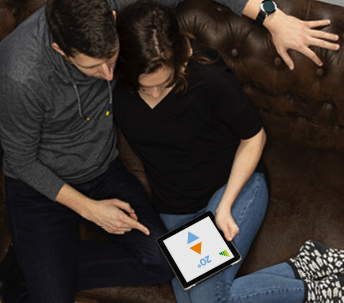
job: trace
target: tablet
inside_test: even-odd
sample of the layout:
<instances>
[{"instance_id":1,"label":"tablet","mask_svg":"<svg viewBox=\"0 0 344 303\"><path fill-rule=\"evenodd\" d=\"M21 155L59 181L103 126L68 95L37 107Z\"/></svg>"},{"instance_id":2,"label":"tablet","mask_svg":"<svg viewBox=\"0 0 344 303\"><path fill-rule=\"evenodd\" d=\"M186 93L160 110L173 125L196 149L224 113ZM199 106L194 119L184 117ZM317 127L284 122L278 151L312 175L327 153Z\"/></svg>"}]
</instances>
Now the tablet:
<instances>
[{"instance_id":1,"label":"tablet","mask_svg":"<svg viewBox=\"0 0 344 303\"><path fill-rule=\"evenodd\" d=\"M201 215L177 228L158 238L157 242L164 255L183 288L188 289L223 270L237 263L241 260L240 254L232 242L228 242L221 231L217 227L215 223L215 218L212 212L208 211Z\"/></svg>"}]
</instances>

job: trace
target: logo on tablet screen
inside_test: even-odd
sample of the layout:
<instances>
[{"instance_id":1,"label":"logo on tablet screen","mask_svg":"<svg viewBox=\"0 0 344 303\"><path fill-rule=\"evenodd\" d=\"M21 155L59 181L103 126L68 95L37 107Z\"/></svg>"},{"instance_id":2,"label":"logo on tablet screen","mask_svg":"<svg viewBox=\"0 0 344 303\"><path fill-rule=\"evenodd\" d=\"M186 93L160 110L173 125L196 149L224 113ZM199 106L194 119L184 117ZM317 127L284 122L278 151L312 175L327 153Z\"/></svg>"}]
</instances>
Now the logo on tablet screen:
<instances>
[{"instance_id":1,"label":"logo on tablet screen","mask_svg":"<svg viewBox=\"0 0 344 303\"><path fill-rule=\"evenodd\" d=\"M228 257L230 257L230 255L227 250L225 250L221 252L218 254Z\"/></svg>"}]
</instances>

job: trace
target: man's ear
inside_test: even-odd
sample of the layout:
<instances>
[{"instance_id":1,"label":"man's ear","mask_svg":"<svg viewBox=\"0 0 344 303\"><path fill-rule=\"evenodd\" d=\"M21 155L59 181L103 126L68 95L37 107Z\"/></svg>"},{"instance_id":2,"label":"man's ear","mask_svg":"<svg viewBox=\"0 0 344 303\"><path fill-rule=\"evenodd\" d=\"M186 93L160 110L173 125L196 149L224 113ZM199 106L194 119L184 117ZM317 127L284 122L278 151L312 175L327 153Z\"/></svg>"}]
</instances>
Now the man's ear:
<instances>
[{"instance_id":1,"label":"man's ear","mask_svg":"<svg viewBox=\"0 0 344 303\"><path fill-rule=\"evenodd\" d=\"M112 11L114 16L115 21L116 19L116 11Z\"/></svg>"},{"instance_id":2,"label":"man's ear","mask_svg":"<svg viewBox=\"0 0 344 303\"><path fill-rule=\"evenodd\" d=\"M53 42L52 45L53 49L59 53L63 56L67 56L65 54L60 48L57 43Z\"/></svg>"}]
</instances>

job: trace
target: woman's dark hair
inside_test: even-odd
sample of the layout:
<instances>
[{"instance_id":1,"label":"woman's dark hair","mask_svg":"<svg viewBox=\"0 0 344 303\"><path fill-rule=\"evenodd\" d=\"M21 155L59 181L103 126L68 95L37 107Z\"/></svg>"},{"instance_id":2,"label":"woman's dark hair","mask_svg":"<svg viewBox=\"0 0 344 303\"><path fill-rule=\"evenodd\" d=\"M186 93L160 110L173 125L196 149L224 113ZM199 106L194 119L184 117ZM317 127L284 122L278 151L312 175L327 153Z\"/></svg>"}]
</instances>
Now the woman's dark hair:
<instances>
[{"instance_id":1,"label":"woman's dark hair","mask_svg":"<svg viewBox=\"0 0 344 303\"><path fill-rule=\"evenodd\" d=\"M188 38L181 31L176 17L172 9L164 5L147 0L140 0L135 3L127 6L117 13L117 29L120 41L120 50L119 61L117 67L118 74L124 87L132 92L137 92L140 87L138 79L141 74L148 74L156 71L165 66L172 68L174 72L173 78L169 86L176 84L176 91L179 92L183 90L187 87L187 76L185 72L185 67L191 56L190 51L191 50Z\"/></svg>"},{"instance_id":2,"label":"woman's dark hair","mask_svg":"<svg viewBox=\"0 0 344 303\"><path fill-rule=\"evenodd\" d=\"M118 38L114 16L110 6L107 0L48 0L46 6L46 18L54 40L66 56L73 57L76 51L95 58L110 58L117 52L119 47Z\"/></svg>"}]
</instances>

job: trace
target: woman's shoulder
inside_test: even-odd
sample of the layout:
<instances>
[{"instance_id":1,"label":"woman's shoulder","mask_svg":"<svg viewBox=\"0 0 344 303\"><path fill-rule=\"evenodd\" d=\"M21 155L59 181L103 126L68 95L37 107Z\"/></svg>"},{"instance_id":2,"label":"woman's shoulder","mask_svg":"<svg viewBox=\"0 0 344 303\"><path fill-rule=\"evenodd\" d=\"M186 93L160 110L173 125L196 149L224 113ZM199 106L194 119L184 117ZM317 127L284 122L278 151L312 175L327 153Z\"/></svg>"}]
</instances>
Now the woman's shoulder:
<instances>
[{"instance_id":1,"label":"woman's shoulder","mask_svg":"<svg viewBox=\"0 0 344 303\"><path fill-rule=\"evenodd\" d=\"M226 64L222 56L216 49L205 46L201 44L195 40L190 40L193 51L194 56L194 60L189 64L190 74L198 75L204 79L208 79L211 83L219 81L224 82L234 79L235 77L232 71Z\"/></svg>"},{"instance_id":2,"label":"woman's shoulder","mask_svg":"<svg viewBox=\"0 0 344 303\"><path fill-rule=\"evenodd\" d=\"M230 68L220 62L206 62L206 63L195 61L188 65L189 68L188 71L190 79L189 82L189 86L201 87L200 86L201 83L203 89L216 89L220 90L222 87L231 86L238 86L239 84Z\"/></svg>"}]
</instances>

